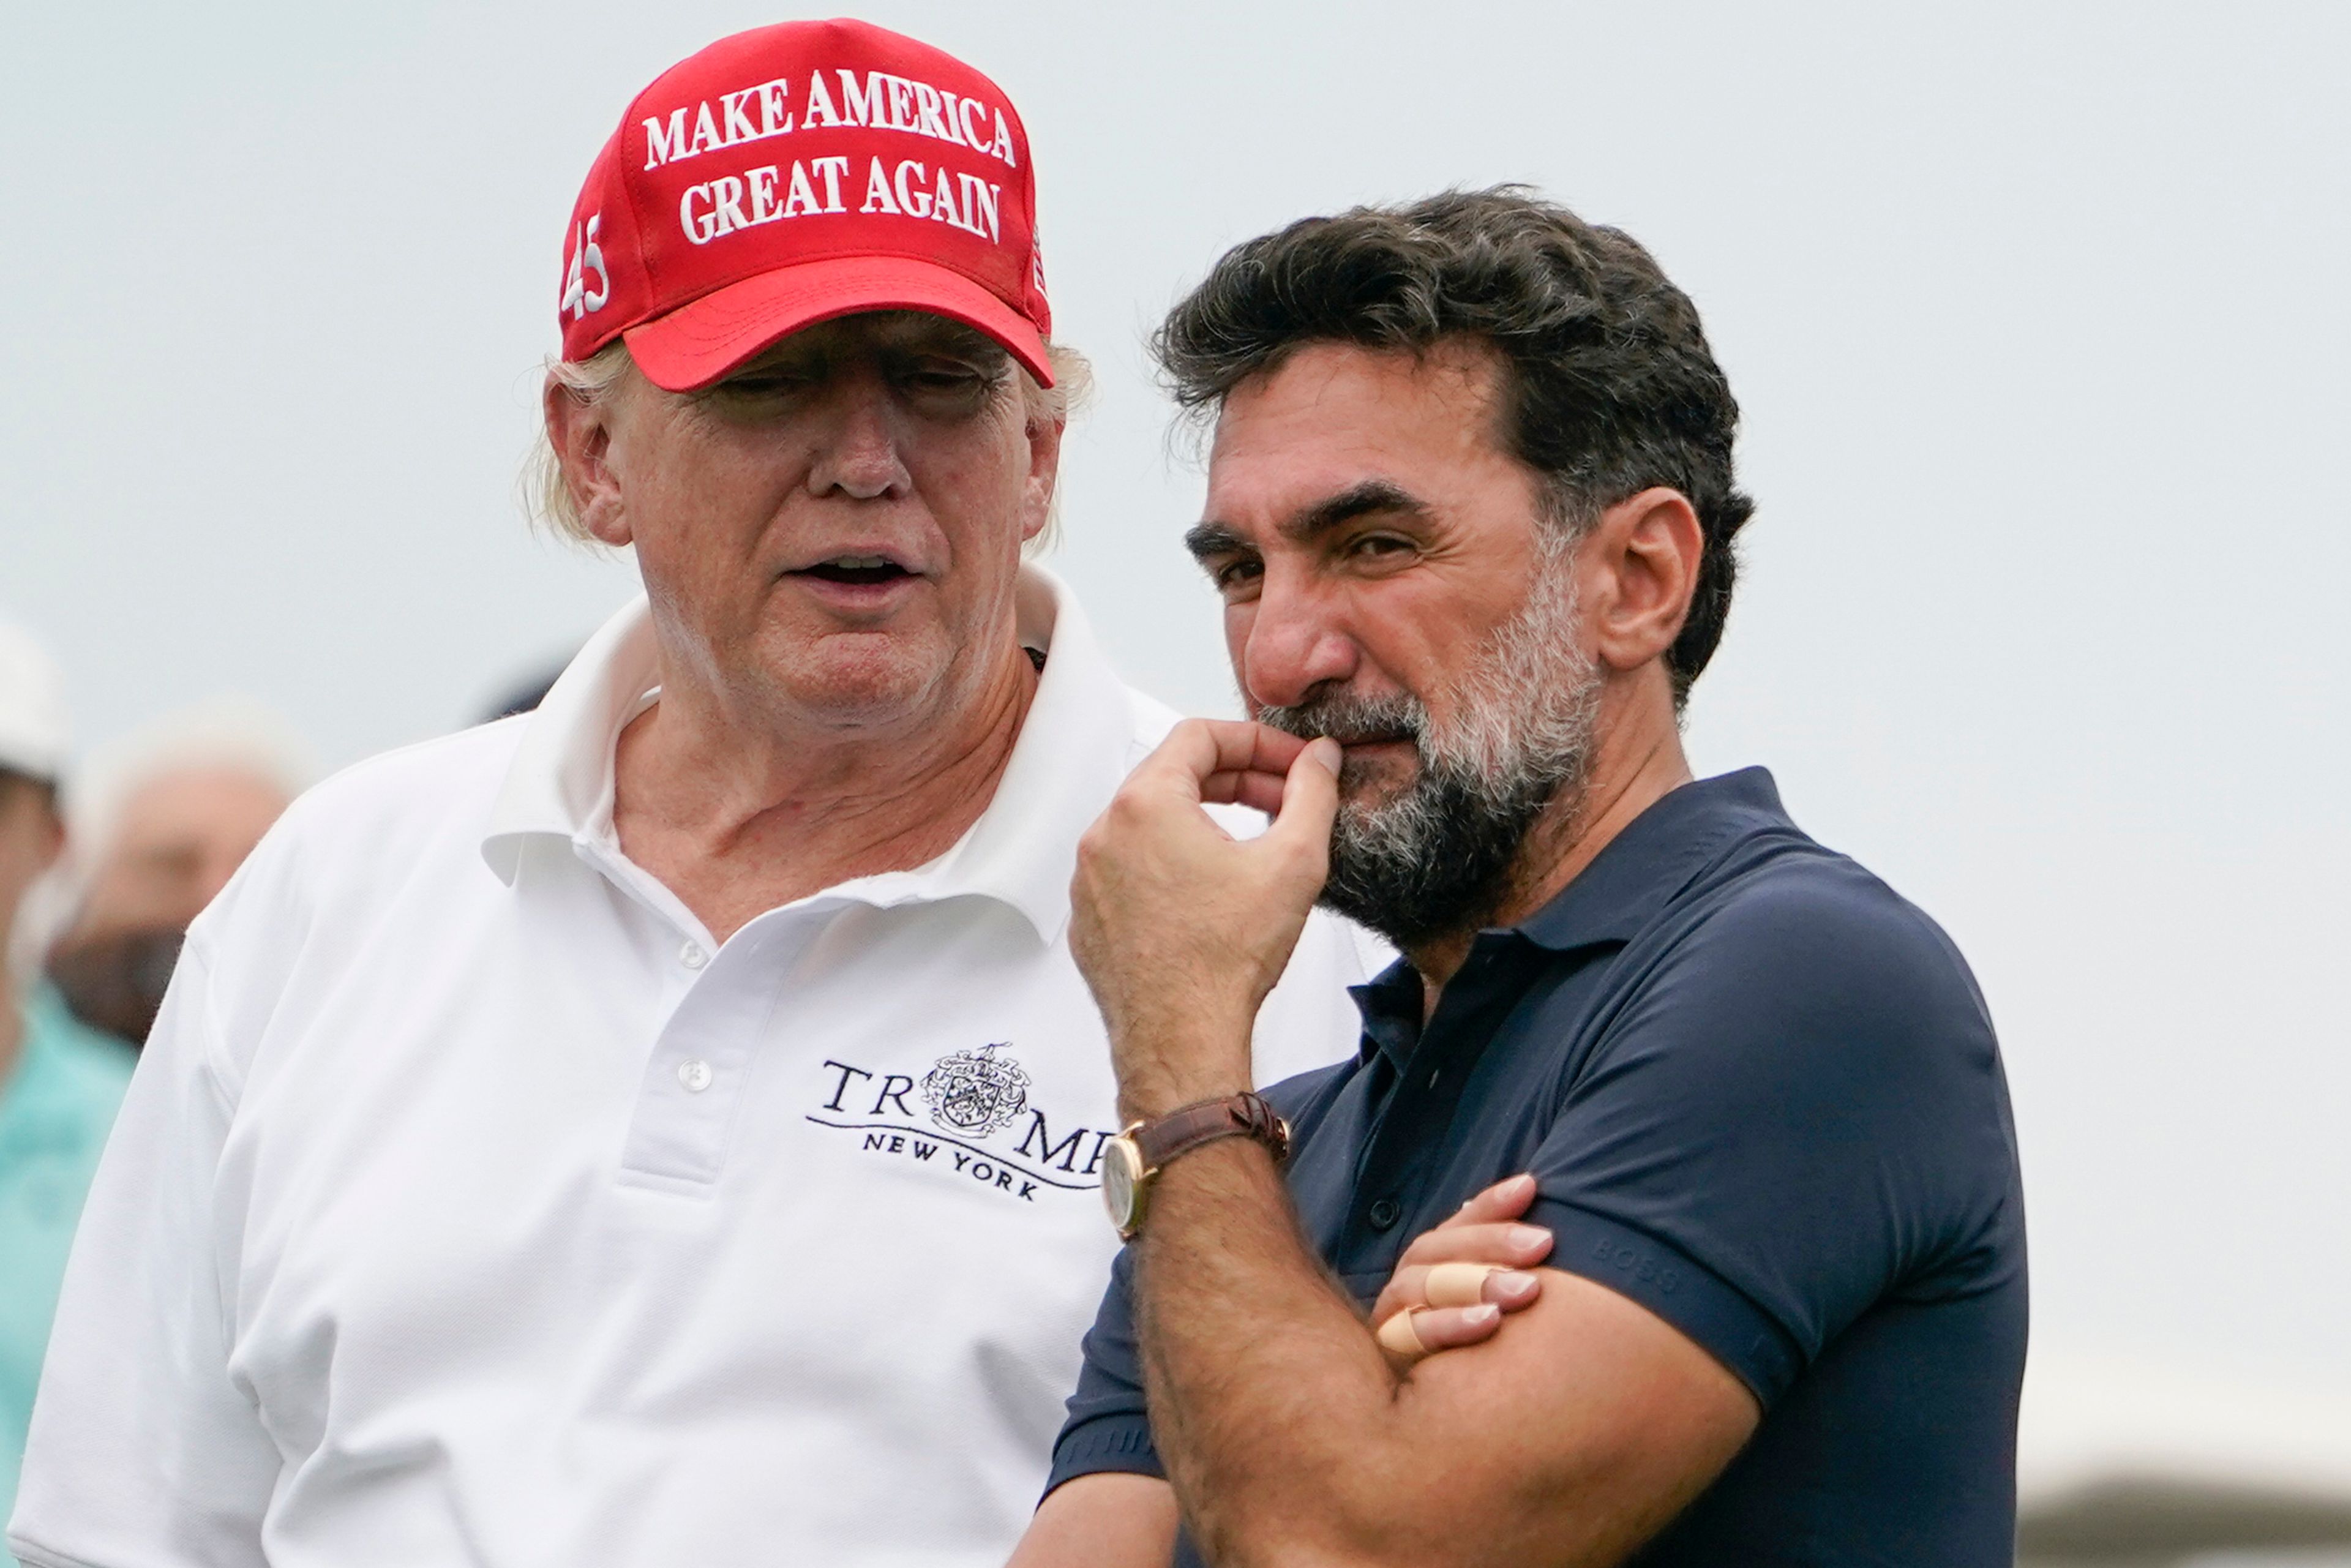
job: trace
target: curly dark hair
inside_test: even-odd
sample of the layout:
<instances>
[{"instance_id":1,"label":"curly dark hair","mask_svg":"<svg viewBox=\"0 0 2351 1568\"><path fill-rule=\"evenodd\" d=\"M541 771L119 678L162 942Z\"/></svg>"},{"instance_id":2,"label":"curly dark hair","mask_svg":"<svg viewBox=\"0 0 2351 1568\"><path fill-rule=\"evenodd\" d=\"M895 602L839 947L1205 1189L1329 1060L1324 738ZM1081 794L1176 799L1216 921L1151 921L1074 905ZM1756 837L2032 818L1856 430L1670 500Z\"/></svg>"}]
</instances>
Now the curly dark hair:
<instances>
[{"instance_id":1,"label":"curly dark hair","mask_svg":"<svg viewBox=\"0 0 2351 1568\"><path fill-rule=\"evenodd\" d=\"M1483 340L1502 357L1508 449L1543 476L1558 522L1577 528L1607 507L1651 486L1670 486L1690 500L1706 540L1689 611L1667 658L1678 706L1721 638L1737 570L1733 540L1754 509L1732 476L1737 404L1707 342L1696 308L1639 244L1618 229L1594 225L1520 187L1504 186L1303 220L1229 250L1155 333L1151 345L1176 402L1188 411L1213 410L1247 378L1273 370L1300 345L1332 341L1420 353L1456 338Z\"/></svg>"}]
</instances>

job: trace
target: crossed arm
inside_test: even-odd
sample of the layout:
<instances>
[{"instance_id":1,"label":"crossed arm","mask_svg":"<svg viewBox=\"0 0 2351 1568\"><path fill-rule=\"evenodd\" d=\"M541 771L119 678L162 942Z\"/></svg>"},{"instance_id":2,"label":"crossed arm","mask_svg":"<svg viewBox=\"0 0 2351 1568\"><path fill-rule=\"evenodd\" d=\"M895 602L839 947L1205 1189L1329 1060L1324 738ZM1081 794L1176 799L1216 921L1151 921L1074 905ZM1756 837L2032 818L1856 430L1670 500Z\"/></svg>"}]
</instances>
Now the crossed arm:
<instances>
[{"instance_id":1,"label":"crossed arm","mask_svg":"<svg viewBox=\"0 0 2351 1568\"><path fill-rule=\"evenodd\" d=\"M1534 1303L1541 1281L1531 1270L1552 1248L1550 1231L1518 1222L1537 1192L1533 1177L1520 1175L1498 1184L1466 1202L1455 1216L1413 1240L1369 1314L1377 1339L1399 1375L1427 1354L1483 1342L1499 1331L1504 1315ZM1104 1470L1083 1476L1056 1490L1045 1500L1009 1568L1073 1568L1081 1563L1104 1568L1167 1568L1179 1521L1173 1489L1158 1477ZM1453 1280L1439 1292L1447 1304L1432 1304L1431 1272L1453 1264ZM1477 1278L1473 1302L1465 1279Z\"/></svg>"},{"instance_id":2,"label":"crossed arm","mask_svg":"<svg viewBox=\"0 0 2351 1568\"><path fill-rule=\"evenodd\" d=\"M1540 1295L1492 1342L1407 1364L1387 1354L1296 1238L1276 1173L1255 1147L1229 1142L1185 1158L1193 1173L1164 1176L1136 1278L1155 1437L1173 1485L1123 1473L1080 1477L1049 1497L1013 1562L1016 1568L1165 1568L1173 1543L1178 1500L1206 1558L1218 1563L1611 1563L1644 1542L1713 1478L1751 1432L1758 1412L1745 1387L1679 1333L1621 1296L1577 1276L1542 1270ZM1473 1222L1417 1242L1375 1313L1416 1298L1429 1261L1507 1256L1509 1227ZM1456 1312L1417 1314L1425 1340L1492 1331Z\"/></svg>"}]
</instances>

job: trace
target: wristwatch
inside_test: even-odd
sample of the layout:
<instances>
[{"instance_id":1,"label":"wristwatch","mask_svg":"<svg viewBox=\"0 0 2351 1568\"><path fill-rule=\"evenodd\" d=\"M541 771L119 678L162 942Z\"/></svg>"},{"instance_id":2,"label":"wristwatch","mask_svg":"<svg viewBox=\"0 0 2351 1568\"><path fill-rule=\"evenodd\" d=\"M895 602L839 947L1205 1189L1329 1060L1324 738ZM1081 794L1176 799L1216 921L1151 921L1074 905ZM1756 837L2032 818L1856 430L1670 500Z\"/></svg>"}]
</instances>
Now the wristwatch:
<instances>
[{"instance_id":1,"label":"wristwatch","mask_svg":"<svg viewBox=\"0 0 2351 1568\"><path fill-rule=\"evenodd\" d=\"M1154 1120L1134 1122L1106 1144L1101 1190L1112 1220L1123 1239L1133 1240L1142 1228L1152 1187L1163 1169L1176 1158L1207 1143L1228 1136L1246 1136L1264 1144L1279 1165L1286 1161L1290 1149L1290 1130L1286 1122L1258 1093L1245 1092L1186 1105Z\"/></svg>"}]
</instances>

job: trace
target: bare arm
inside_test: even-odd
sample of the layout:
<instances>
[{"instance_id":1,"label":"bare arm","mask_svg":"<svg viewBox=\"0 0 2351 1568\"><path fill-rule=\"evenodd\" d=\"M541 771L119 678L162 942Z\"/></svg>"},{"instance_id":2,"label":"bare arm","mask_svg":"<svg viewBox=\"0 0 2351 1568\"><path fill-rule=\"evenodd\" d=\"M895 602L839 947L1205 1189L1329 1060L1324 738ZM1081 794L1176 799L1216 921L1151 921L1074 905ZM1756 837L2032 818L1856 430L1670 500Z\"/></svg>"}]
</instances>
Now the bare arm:
<instances>
[{"instance_id":1,"label":"bare arm","mask_svg":"<svg viewBox=\"0 0 2351 1568\"><path fill-rule=\"evenodd\" d=\"M1655 1533L1722 1469L1752 1431L1760 1412L1743 1385L1679 1333L1630 1301L1581 1277L1546 1270L1540 1299L1490 1343L1428 1359L1399 1376L1296 1235L1278 1175L1260 1149L1230 1140L1185 1157L1161 1177L1138 1277L1146 1372L1158 1449L1207 1557L1228 1563L1614 1563Z\"/></svg>"},{"instance_id":2,"label":"bare arm","mask_svg":"<svg viewBox=\"0 0 2351 1568\"><path fill-rule=\"evenodd\" d=\"M1548 1230L1518 1223L1536 1192L1532 1177L1520 1175L1479 1194L1445 1223L1415 1239L1371 1314L1375 1326L1392 1318L1410 1318L1416 1326L1405 1339L1411 1348L1383 1346L1398 1369L1441 1350L1484 1342L1499 1330L1503 1315L1530 1306L1540 1293L1540 1279L1527 1271L1552 1246ZM1167 1568L1179 1520L1173 1490L1158 1477L1112 1471L1081 1476L1054 1490L1040 1506L1008 1568ZM1469 1270L1479 1293L1494 1310L1481 1313L1459 1305L1430 1307L1430 1274L1447 1264ZM1447 1296L1465 1297L1468 1288L1457 1279Z\"/></svg>"},{"instance_id":3,"label":"bare arm","mask_svg":"<svg viewBox=\"0 0 2351 1568\"><path fill-rule=\"evenodd\" d=\"M1165 1480L1133 1473L1103 1472L1081 1476L1057 1488L1044 1500L1007 1568L1169 1568L1179 1519L1174 1492Z\"/></svg>"}]
</instances>

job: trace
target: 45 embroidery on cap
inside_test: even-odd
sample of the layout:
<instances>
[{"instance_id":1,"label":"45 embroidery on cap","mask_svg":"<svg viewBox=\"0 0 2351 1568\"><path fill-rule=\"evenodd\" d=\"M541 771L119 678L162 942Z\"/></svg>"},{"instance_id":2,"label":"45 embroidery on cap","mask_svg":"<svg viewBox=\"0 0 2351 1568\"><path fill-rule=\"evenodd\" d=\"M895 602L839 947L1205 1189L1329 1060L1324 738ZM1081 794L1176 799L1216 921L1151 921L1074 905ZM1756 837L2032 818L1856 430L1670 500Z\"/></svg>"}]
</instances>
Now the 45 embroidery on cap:
<instances>
[{"instance_id":1,"label":"45 embroidery on cap","mask_svg":"<svg viewBox=\"0 0 2351 1568\"><path fill-rule=\"evenodd\" d=\"M601 213L590 215L582 225L576 225L559 311L569 312L575 320L603 308L611 298L610 279L598 239ZM586 281L589 273L595 275L595 287L590 290Z\"/></svg>"}]
</instances>

